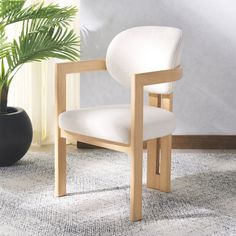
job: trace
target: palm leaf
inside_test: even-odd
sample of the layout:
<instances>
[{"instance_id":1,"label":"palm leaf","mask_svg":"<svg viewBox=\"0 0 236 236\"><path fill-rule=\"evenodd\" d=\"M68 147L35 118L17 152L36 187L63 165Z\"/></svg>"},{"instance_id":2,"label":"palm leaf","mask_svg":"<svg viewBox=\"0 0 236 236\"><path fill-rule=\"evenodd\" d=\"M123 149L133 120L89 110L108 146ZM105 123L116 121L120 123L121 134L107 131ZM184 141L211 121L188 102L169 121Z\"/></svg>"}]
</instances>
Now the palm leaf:
<instances>
[{"instance_id":1,"label":"palm leaf","mask_svg":"<svg viewBox=\"0 0 236 236\"><path fill-rule=\"evenodd\" d=\"M60 23L61 24L65 26L67 26L70 21L72 20L74 15L76 14L77 10L75 7L65 7L61 8L56 4L50 4L46 6L44 6L44 2L40 4L34 4L28 7L23 9L19 9L11 11L11 14L7 14L2 17L5 25L7 25L15 23L21 21L36 19L43 19L44 24L44 26L46 21L47 23L48 24L55 25ZM25 2L25 0L18 0L21 2ZM12 6L14 9L14 3ZM10 0L10 6L11 4L12 0L11 2ZM15 7L18 7L17 4Z\"/></svg>"},{"instance_id":2,"label":"palm leaf","mask_svg":"<svg viewBox=\"0 0 236 236\"><path fill-rule=\"evenodd\" d=\"M4 30L0 30L0 59L3 59L6 55L11 49L12 44L8 42L7 43L7 38L5 34L5 31Z\"/></svg>"},{"instance_id":3,"label":"palm leaf","mask_svg":"<svg viewBox=\"0 0 236 236\"><path fill-rule=\"evenodd\" d=\"M26 0L0 0L0 18L2 18L2 19L11 17L21 10L22 9L24 5Z\"/></svg>"},{"instance_id":4,"label":"palm leaf","mask_svg":"<svg viewBox=\"0 0 236 236\"><path fill-rule=\"evenodd\" d=\"M22 32L19 38L19 41L14 40L12 54L7 55L8 64L11 70L12 71L22 64L33 61L41 61L53 57L63 59L75 60L79 58L79 53L77 49L78 43L79 43L78 38L73 31L60 26L52 28L41 28L41 30L31 32L27 32L25 28ZM32 27L28 26L26 28L31 29Z\"/></svg>"},{"instance_id":5,"label":"palm leaf","mask_svg":"<svg viewBox=\"0 0 236 236\"><path fill-rule=\"evenodd\" d=\"M50 58L56 58L74 60L79 59L79 53L78 49L79 43L79 39L74 32L75 31L69 29L69 23L73 18L77 11L75 7L67 7L61 8L55 4L45 5L44 3L40 4L35 4L25 8L24 7L26 0L0 0L0 94L3 88L8 89L15 74L24 63L35 61L41 61ZM16 23L17 22L22 22L22 30L20 36L11 42L7 42L7 38L5 34L5 30L8 25Z\"/></svg>"}]
</instances>

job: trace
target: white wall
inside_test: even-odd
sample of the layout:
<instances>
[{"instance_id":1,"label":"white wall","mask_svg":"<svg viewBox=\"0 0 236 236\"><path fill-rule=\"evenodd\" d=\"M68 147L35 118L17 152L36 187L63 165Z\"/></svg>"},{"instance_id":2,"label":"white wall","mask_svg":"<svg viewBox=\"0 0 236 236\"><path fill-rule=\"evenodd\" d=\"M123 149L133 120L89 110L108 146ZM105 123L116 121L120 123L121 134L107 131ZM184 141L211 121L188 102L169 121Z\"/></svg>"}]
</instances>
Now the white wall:
<instances>
[{"instance_id":1,"label":"white wall","mask_svg":"<svg viewBox=\"0 0 236 236\"><path fill-rule=\"evenodd\" d=\"M236 134L236 18L236 0L200 0L196 1L182 0L98 0L85 0L81 2L80 12L81 14L81 49L82 59L99 58L104 58L108 44L113 37L121 31L130 27L144 25L158 25L173 26L181 28L184 32L184 53L183 57L184 73L184 79L177 84L175 92L175 97L174 110L178 120L176 134ZM115 82L105 73L101 73L85 74L81 76L81 106L90 106L102 104L121 103L129 102L129 90L123 88Z\"/></svg>"}]
</instances>

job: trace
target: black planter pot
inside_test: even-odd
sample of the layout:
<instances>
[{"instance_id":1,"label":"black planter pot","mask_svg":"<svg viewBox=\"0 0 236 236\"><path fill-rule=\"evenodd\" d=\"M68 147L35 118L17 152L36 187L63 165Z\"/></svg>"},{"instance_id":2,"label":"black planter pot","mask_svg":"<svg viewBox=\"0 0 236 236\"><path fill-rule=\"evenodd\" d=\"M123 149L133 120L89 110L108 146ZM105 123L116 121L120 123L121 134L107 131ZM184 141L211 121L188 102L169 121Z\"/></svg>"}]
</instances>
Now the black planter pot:
<instances>
[{"instance_id":1,"label":"black planter pot","mask_svg":"<svg viewBox=\"0 0 236 236\"><path fill-rule=\"evenodd\" d=\"M32 127L31 122L27 114L24 110L20 108L8 107L8 113L0 115L0 166L9 166L13 164L22 158L28 150L32 141Z\"/></svg>"}]
</instances>

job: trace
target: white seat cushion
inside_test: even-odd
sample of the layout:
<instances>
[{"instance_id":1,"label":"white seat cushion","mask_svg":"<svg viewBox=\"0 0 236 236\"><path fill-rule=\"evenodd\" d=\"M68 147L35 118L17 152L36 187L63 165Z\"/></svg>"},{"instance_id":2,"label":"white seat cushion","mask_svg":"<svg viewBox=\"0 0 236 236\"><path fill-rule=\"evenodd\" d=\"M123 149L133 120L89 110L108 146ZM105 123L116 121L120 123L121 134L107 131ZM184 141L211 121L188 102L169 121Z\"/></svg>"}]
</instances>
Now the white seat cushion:
<instances>
[{"instance_id":1,"label":"white seat cushion","mask_svg":"<svg viewBox=\"0 0 236 236\"><path fill-rule=\"evenodd\" d=\"M130 140L131 112L130 105L115 105L111 106L103 106L91 108L86 108L77 110L67 111L60 114L59 119L59 126L64 130L79 134L88 136L112 141L122 143L129 144ZM143 140L147 140L168 135L174 131L175 125L175 119L174 114L168 111L158 108L150 106L144 106L144 129Z\"/></svg>"}]
</instances>

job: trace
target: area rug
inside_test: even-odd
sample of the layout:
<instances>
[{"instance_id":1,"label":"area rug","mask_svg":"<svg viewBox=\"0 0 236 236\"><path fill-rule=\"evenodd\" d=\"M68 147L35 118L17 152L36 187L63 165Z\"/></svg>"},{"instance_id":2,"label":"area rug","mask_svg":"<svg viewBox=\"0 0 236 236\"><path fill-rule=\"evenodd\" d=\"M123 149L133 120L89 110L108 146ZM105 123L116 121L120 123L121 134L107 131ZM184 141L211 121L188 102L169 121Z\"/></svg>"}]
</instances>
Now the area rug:
<instances>
[{"instance_id":1,"label":"area rug","mask_svg":"<svg viewBox=\"0 0 236 236\"><path fill-rule=\"evenodd\" d=\"M41 152L31 151L20 161L16 165L6 168L0 168L0 235L21 236L36 235L92 235L99 235L103 236L110 235L195 235L203 236L208 235L236 235L236 152L199 153L193 152L182 153L174 152L172 162L172 193L162 193L156 190L150 190L145 187L146 163L146 156L144 152L143 203L143 218L142 222L130 223L129 218L129 157L125 154L104 150L78 150L74 148L69 148L68 155L68 196L60 198L53 198L54 178L53 151Z\"/></svg>"}]
</instances>

